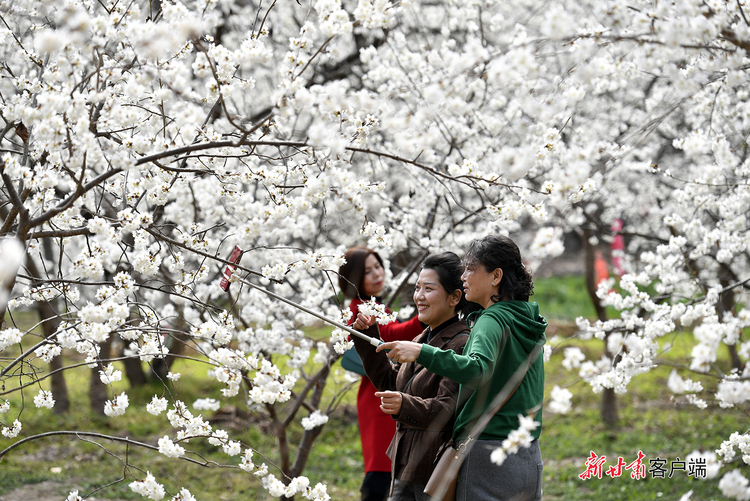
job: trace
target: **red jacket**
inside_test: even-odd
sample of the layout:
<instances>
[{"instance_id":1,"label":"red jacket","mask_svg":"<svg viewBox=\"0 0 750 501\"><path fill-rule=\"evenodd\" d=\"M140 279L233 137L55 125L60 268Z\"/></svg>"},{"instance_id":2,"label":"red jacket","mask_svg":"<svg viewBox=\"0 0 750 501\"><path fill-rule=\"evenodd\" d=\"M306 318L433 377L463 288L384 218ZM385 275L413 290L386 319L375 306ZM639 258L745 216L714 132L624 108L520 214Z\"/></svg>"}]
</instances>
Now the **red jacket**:
<instances>
[{"instance_id":1,"label":"red jacket","mask_svg":"<svg viewBox=\"0 0 750 501\"><path fill-rule=\"evenodd\" d=\"M366 472L376 471L391 472L391 461L385 453L396 431L396 421L380 410L380 399L373 395L377 390L367 377L362 377L357 397L357 409L364 462ZM380 336L384 341L411 340L423 331L423 327L416 316L404 323L395 322L385 325L379 326ZM353 315L349 323L353 323L357 316L359 306L363 301L358 298L354 298L349 305Z\"/></svg>"}]
</instances>

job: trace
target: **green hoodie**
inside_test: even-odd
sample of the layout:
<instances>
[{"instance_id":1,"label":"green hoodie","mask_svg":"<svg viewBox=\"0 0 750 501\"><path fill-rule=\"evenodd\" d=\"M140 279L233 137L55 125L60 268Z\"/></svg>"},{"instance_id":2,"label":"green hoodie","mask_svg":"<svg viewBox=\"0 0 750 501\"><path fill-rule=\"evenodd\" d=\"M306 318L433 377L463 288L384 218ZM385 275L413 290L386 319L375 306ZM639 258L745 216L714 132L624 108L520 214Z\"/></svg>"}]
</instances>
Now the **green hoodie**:
<instances>
[{"instance_id":1,"label":"green hoodie","mask_svg":"<svg viewBox=\"0 0 750 501\"><path fill-rule=\"evenodd\" d=\"M486 411L495 395L499 393L512 374L524 363L537 343L544 344L547 321L540 315L538 303L514 300L496 302L485 310L470 315L469 320L474 322L470 336L461 356L450 350L442 350L423 343L417 362L432 372L449 378L460 383L453 436L457 439L466 438L479 417ZM518 389L493 418L480 436L479 440L497 440L506 438L510 432L519 428L518 414L527 415L530 410L539 405L535 418L541 425L530 434L537 439L541 432L542 411L541 406L544 390L544 368L543 357L539 356L529 369Z\"/></svg>"}]
</instances>

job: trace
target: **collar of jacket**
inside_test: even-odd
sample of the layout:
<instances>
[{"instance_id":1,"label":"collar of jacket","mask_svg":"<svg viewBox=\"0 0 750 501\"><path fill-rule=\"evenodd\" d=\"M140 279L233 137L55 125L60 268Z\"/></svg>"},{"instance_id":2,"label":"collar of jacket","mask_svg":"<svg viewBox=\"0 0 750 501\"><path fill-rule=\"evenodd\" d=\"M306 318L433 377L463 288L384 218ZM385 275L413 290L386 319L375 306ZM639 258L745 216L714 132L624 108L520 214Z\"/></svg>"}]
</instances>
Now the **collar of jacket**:
<instances>
[{"instance_id":1,"label":"collar of jacket","mask_svg":"<svg viewBox=\"0 0 750 501\"><path fill-rule=\"evenodd\" d=\"M429 336L430 329L428 328L413 341L421 343L426 343L436 347L441 347L446 344L457 335L465 331L468 335L469 328L464 321L459 320L457 316L454 316L453 318L443 323L435 330L435 334L429 342L427 341Z\"/></svg>"}]
</instances>

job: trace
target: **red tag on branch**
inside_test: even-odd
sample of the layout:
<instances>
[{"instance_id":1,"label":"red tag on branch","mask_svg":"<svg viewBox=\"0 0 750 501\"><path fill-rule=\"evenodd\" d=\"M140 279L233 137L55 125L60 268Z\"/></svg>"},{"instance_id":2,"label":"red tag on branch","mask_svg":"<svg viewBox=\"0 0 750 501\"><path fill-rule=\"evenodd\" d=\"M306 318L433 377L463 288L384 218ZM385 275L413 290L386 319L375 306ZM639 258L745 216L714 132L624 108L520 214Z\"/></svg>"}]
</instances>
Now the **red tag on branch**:
<instances>
[{"instance_id":1,"label":"red tag on branch","mask_svg":"<svg viewBox=\"0 0 750 501\"><path fill-rule=\"evenodd\" d=\"M230 279L232 275L244 252L239 246L235 246L231 255L228 260L231 264L227 264L225 268L220 282L220 286L224 291L228 290L230 283Z\"/></svg>"}]
</instances>

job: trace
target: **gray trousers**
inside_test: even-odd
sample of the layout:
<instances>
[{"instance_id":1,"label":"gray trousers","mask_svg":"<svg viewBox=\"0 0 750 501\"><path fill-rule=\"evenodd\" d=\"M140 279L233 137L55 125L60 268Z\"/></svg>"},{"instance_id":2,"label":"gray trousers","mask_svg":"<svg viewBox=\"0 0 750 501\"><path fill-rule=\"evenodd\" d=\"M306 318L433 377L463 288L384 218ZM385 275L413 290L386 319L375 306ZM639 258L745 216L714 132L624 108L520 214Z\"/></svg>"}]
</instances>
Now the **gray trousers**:
<instances>
[{"instance_id":1,"label":"gray trousers","mask_svg":"<svg viewBox=\"0 0 750 501\"><path fill-rule=\"evenodd\" d=\"M542 497L542 478L543 464L538 440L534 440L528 448L521 448L518 453L509 455L500 467L490 461L491 452L502 445L502 440L479 440L470 451L459 472L456 496L456 501L540 501Z\"/></svg>"},{"instance_id":2,"label":"gray trousers","mask_svg":"<svg viewBox=\"0 0 750 501\"><path fill-rule=\"evenodd\" d=\"M431 497L423 492L426 485L413 482L403 481L396 479L394 482L393 492L388 501L431 501Z\"/></svg>"}]
</instances>

